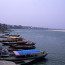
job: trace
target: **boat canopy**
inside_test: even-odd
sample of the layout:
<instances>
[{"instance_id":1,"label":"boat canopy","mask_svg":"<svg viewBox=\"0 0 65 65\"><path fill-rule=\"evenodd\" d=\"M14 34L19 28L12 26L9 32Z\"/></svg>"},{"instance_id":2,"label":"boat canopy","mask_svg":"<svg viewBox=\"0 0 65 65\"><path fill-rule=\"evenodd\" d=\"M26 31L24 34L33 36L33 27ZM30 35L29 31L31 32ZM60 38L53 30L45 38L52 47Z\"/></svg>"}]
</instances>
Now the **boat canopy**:
<instances>
[{"instance_id":1,"label":"boat canopy","mask_svg":"<svg viewBox=\"0 0 65 65\"><path fill-rule=\"evenodd\" d=\"M21 38L19 37L13 36L9 36L9 38Z\"/></svg>"},{"instance_id":2,"label":"boat canopy","mask_svg":"<svg viewBox=\"0 0 65 65\"><path fill-rule=\"evenodd\" d=\"M29 54L40 52L40 51L36 49L31 49L33 50L27 50L17 51L13 51L15 55L18 55Z\"/></svg>"}]
</instances>

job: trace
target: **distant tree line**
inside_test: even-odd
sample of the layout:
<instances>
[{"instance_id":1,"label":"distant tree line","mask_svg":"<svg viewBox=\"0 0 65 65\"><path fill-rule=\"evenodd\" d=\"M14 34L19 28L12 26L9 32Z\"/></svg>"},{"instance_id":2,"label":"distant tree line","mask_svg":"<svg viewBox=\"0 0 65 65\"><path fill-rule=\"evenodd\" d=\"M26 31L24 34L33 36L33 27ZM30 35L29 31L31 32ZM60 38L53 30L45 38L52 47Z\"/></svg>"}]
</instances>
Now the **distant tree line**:
<instances>
[{"instance_id":1,"label":"distant tree line","mask_svg":"<svg viewBox=\"0 0 65 65\"><path fill-rule=\"evenodd\" d=\"M0 22L0 32L2 32L8 30L8 26L5 24L1 24Z\"/></svg>"},{"instance_id":2,"label":"distant tree line","mask_svg":"<svg viewBox=\"0 0 65 65\"><path fill-rule=\"evenodd\" d=\"M14 29L42 29L47 30L48 28L36 27L28 26L16 25L9 25L9 28Z\"/></svg>"},{"instance_id":3,"label":"distant tree line","mask_svg":"<svg viewBox=\"0 0 65 65\"><path fill-rule=\"evenodd\" d=\"M7 30L10 29L40 29L47 30L48 28L35 27L29 26L16 25L12 25L2 24L0 22L0 31L2 31L2 32Z\"/></svg>"}]
</instances>

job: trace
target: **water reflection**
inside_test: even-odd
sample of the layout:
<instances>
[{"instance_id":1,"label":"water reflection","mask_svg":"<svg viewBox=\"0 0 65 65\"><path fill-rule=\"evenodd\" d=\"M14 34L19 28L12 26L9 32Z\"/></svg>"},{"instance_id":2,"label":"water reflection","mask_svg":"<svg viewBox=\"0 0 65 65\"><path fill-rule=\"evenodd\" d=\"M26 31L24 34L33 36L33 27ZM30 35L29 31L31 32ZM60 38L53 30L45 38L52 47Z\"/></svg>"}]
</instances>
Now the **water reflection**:
<instances>
[{"instance_id":1,"label":"water reflection","mask_svg":"<svg viewBox=\"0 0 65 65\"><path fill-rule=\"evenodd\" d=\"M49 60L45 58L40 58L42 59L37 59L33 62L29 65L45 65L45 63Z\"/></svg>"}]
</instances>

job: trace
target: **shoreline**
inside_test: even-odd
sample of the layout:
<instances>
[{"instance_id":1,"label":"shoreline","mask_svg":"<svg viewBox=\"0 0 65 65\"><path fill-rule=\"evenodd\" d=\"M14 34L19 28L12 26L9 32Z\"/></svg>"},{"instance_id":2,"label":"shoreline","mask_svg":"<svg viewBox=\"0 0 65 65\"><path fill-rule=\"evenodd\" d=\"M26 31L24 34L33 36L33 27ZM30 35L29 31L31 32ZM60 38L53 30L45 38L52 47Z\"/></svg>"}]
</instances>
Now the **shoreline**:
<instances>
[{"instance_id":1,"label":"shoreline","mask_svg":"<svg viewBox=\"0 0 65 65\"><path fill-rule=\"evenodd\" d=\"M65 32L65 30L46 30L49 31L54 31Z\"/></svg>"},{"instance_id":2,"label":"shoreline","mask_svg":"<svg viewBox=\"0 0 65 65\"><path fill-rule=\"evenodd\" d=\"M16 65L14 62L10 61L0 60L0 65Z\"/></svg>"}]
</instances>

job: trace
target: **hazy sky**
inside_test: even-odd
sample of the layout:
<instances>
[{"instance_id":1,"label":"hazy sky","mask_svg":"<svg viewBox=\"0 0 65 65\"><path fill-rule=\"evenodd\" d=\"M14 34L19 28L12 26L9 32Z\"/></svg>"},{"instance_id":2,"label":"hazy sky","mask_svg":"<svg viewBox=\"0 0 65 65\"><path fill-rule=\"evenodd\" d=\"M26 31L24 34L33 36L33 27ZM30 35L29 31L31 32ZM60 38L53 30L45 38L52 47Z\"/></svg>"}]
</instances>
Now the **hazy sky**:
<instances>
[{"instance_id":1,"label":"hazy sky","mask_svg":"<svg viewBox=\"0 0 65 65\"><path fill-rule=\"evenodd\" d=\"M0 0L0 23L3 23L16 25L31 26L43 27L54 28L64 28L65 30L65 0Z\"/></svg>"}]
</instances>

